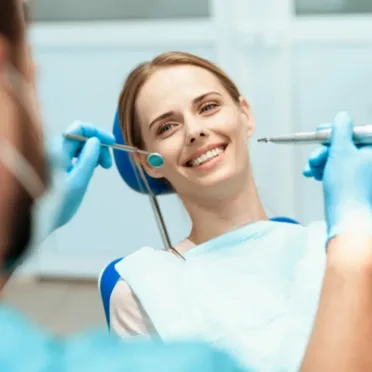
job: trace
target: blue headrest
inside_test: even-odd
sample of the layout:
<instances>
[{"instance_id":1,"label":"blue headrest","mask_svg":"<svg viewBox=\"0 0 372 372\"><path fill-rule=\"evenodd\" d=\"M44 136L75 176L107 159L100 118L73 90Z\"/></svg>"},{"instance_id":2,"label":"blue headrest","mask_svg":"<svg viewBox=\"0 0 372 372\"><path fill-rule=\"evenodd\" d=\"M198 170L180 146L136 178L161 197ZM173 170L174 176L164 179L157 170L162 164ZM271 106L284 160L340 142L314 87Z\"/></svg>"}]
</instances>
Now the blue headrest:
<instances>
[{"instance_id":1,"label":"blue headrest","mask_svg":"<svg viewBox=\"0 0 372 372\"><path fill-rule=\"evenodd\" d=\"M145 194L148 194L147 189L141 177L140 173L131 159L130 154L126 152L118 150L113 150L114 157L117 168L122 178L130 188L131 188L135 191ZM173 189L165 182L161 179L156 179L146 175L147 181L152 191L155 195L159 195L173 193ZM118 144L124 144L124 140L121 132L118 111L115 116L114 124L113 129L113 133L115 137Z\"/></svg>"}]
</instances>

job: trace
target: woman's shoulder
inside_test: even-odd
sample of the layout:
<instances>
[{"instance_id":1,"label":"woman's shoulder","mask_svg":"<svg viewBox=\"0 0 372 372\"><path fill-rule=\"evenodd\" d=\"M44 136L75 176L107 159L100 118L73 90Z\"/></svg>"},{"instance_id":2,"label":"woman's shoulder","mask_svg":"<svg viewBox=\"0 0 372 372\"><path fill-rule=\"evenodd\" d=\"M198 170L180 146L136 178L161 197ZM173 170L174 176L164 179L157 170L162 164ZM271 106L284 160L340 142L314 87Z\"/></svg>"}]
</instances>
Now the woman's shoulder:
<instances>
[{"instance_id":1,"label":"woman's shoulder","mask_svg":"<svg viewBox=\"0 0 372 372\"><path fill-rule=\"evenodd\" d=\"M140 307L137 299L135 295L130 287L124 279L120 278L119 279L114 288L111 295L110 300L110 310L112 310L114 317L118 315L121 317L125 314L134 316L139 319L140 318L139 313Z\"/></svg>"},{"instance_id":2,"label":"woman's shoulder","mask_svg":"<svg viewBox=\"0 0 372 372\"><path fill-rule=\"evenodd\" d=\"M110 326L119 336L124 337L136 335L147 335L153 332L153 328L149 319L146 313L142 307L138 299L130 287L124 280L120 278L113 289L110 300Z\"/></svg>"},{"instance_id":3,"label":"woman's shoulder","mask_svg":"<svg viewBox=\"0 0 372 372\"><path fill-rule=\"evenodd\" d=\"M121 277L120 277L113 289L110 299L110 322L111 328L115 330L120 336L126 336L135 334L140 335L145 335L153 332L154 330L152 324L142 306L139 300L127 282ZM186 238L174 246L181 254L193 247L193 243ZM137 254L134 252L123 258L123 260L132 255Z\"/></svg>"}]
</instances>

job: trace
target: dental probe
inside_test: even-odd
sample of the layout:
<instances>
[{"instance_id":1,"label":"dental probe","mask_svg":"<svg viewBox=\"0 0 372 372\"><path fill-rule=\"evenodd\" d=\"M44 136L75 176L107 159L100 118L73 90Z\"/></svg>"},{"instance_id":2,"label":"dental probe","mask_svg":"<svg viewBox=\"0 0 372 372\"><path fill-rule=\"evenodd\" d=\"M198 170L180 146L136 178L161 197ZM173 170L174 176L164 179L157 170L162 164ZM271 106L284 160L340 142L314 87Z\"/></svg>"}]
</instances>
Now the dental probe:
<instances>
[{"instance_id":1,"label":"dental probe","mask_svg":"<svg viewBox=\"0 0 372 372\"><path fill-rule=\"evenodd\" d=\"M258 142L266 143L270 142L276 144L315 144L317 143L326 145L330 143L331 140L332 130L331 128L326 128L315 131L309 132L299 132L288 134L271 137L267 137L258 139ZM356 145L372 145L372 124L361 126L355 126L353 130L353 140Z\"/></svg>"},{"instance_id":2,"label":"dental probe","mask_svg":"<svg viewBox=\"0 0 372 372\"><path fill-rule=\"evenodd\" d=\"M147 161L150 166L154 168L158 168L162 167L164 163L164 159L163 158L160 154L156 153L151 153L144 150L141 150L135 147L130 146L126 145L121 145L116 143L111 145L106 144L101 142L101 146L112 148L116 150L118 150L128 152L133 152L142 154L147 155ZM64 133L63 136L68 139L79 141L86 141L90 139L87 137L82 136L68 133Z\"/></svg>"}]
</instances>

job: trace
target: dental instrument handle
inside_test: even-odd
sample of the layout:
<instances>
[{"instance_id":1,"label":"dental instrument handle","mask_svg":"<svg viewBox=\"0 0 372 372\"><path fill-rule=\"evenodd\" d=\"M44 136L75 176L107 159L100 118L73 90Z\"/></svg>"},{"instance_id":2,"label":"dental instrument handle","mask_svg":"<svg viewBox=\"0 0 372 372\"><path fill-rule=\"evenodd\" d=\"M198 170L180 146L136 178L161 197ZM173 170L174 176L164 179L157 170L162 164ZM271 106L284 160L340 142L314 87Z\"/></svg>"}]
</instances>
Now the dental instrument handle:
<instances>
[{"instance_id":1,"label":"dental instrument handle","mask_svg":"<svg viewBox=\"0 0 372 372\"><path fill-rule=\"evenodd\" d=\"M273 137L262 138L257 141L259 142L269 142L277 144L322 144L326 145L330 143L332 134L332 129L330 128L329 128L311 132L302 132L294 133L286 135L281 135ZM360 126L355 126L353 130L353 140L356 145L372 145L372 124L368 125Z\"/></svg>"},{"instance_id":2,"label":"dental instrument handle","mask_svg":"<svg viewBox=\"0 0 372 372\"><path fill-rule=\"evenodd\" d=\"M148 151L138 149L134 147L126 145L121 145L116 143L111 145L106 144L101 142L101 146L111 148L122 151L129 152L133 152L140 153L146 155L151 155L151 153L147 152ZM82 136L68 133L63 133L64 137L68 139L80 141L86 142L90 138Z\"/></svg>"},{"instance_id":3,"label":"dental instrument handle","mask_svg":"<svg viewBox=\"0 0 372 372\"><path fill-rule=\"evenodd\" d=\"M186 259L175 249L173 247L171 243L170 239L165 223L164 219L162 215L160 207L157 200L156 196L152 194L149 195L151 206L152 206L156 221L161 234L162 240L166 250L170 250L180 258L184 260Z\"/></svg>"}]
</instances>

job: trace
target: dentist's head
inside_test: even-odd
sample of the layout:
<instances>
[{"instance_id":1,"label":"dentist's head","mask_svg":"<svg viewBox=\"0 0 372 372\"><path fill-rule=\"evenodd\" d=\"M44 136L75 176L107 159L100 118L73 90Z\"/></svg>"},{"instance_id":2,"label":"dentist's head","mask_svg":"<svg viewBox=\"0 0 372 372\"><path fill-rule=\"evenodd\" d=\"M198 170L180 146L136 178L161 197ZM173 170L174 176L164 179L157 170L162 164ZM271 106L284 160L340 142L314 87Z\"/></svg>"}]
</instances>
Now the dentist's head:
<instances>
[{"instance_id":1,"label":"dentist's head","mask_svg":"<svg viewBox=\"0 0 372 372\"><path fill-rule=\"evenodd\" d=\"M34 201L43 193L46 183L46 176L44 155L42 143L42 130L38 106L36 102L34 67L29 47L27 41L27 4L20 0L0 0L0 166L0 288L4 283L8 274L12 271L17 261L23 254L29 242L32 222L31 212Z\"/></svg>"}]
</instances>

